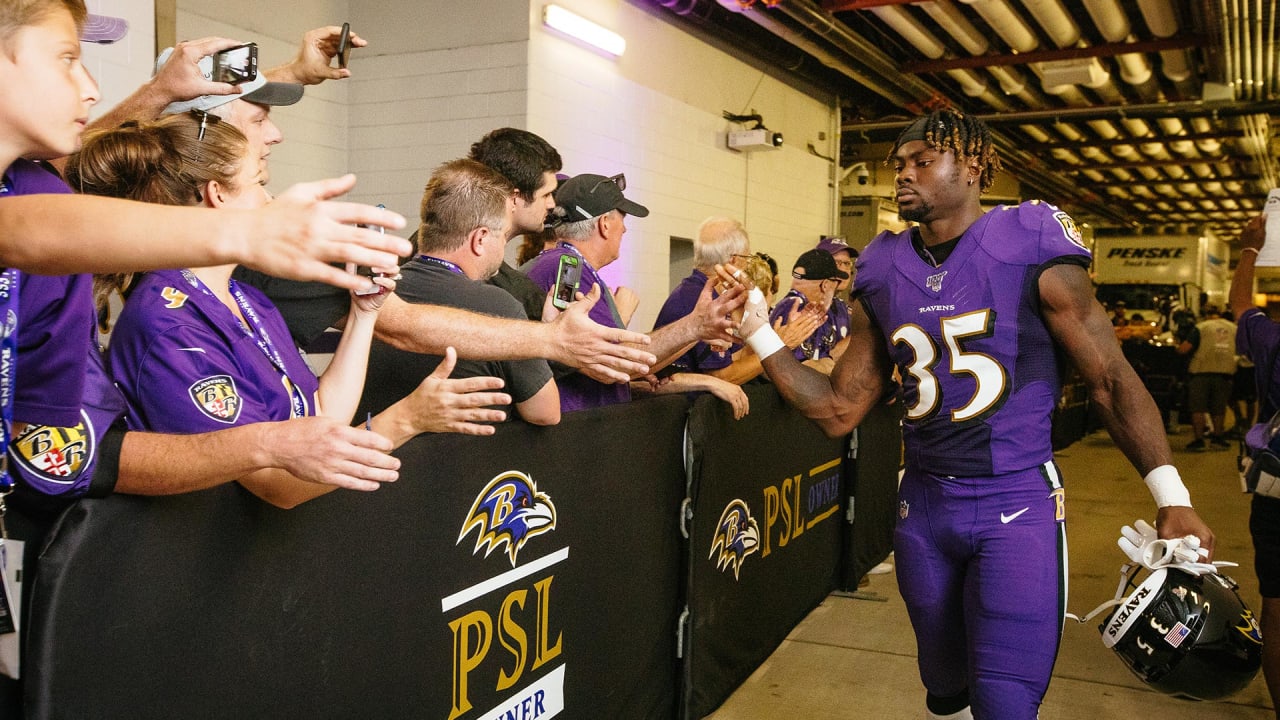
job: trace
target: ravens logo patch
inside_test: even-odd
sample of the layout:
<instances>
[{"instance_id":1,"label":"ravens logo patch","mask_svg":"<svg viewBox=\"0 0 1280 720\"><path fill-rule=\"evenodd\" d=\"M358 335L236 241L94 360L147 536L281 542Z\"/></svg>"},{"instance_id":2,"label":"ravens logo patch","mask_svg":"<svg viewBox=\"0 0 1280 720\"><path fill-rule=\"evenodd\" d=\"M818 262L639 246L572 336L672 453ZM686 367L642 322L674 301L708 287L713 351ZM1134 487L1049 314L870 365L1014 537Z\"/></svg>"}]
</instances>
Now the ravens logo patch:
<instances>
[{"instance_id":1,"label":"ravens logo patch","mask_svg":"<svg viewBox=\"0 0 1280 720\"><path fill-rule=\"evenodd\" d=\"M238 418L242 404L242 400L237 391L233 379L227 375L216 375L199 380L189 387L189 394L196 405L205 415L217 421L233 425Z\"/></svg>"},{"instance_id":2,"label":"ravens logo patch","mask_svg":"<svg viewBox=\"0 0 1280 720\"><path fill-rule=\"evenodd\" d=\"M29 425L11 442L10 455L23 477L43 493L51 495L60 495L74 488L94 457L95 436L92 423L87 414L81 410L81 422L73 427L55 427L35 424Z\"/></svg>"},{"instance_id":3,"label":"ravens logo patch","mask_svg":"<svg viewBox=\"0 0 1280 720\"><path fill-rule=\"evenodd\" d=\"M1053 217L1062 228L1065 238L1073 244L1083 249L1088 250L1088 248L1084 242L1082 234L1072 218L1066 212L1058 211L1053 214Z\"/></svg>"}]
</instances>

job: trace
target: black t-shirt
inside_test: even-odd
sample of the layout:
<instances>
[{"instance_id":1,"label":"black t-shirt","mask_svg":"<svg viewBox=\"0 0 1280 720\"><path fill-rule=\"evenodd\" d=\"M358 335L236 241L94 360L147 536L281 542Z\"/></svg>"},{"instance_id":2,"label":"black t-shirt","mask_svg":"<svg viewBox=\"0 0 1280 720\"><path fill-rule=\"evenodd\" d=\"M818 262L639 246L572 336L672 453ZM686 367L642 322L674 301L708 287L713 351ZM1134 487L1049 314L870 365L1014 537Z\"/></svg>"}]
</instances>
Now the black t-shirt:
<instances>
[{"instance_id":1,"label":"black t-shirt","mask_svg":"<svg viewBox=\"0 0 1280 720\"><path fill-rule=\"evenodd\" d=\"M282 279L243 267L237 267L233 274L233 279L261 290L279 310L284 319L297 346L306 350L329 328L333 326L346 316L350 310L351 297L347 290L319 282L305 282Z\"/></svg>"},{"instance_id":2,"label":"black t-shirt","mask_svg":"<svg viewBox=\"0 0 1280 720\"><path fill-rule=\"evenodd\" d=\"M407 303L451 306L494 316L522 320L527 318L519 303L503 290L468 278L435 264L415 259L401 267L402 278L397 284L396 294ZM369 371L358 415L380 412L410 393L435 369L443 357L406 352L375 340L371 350ZM450 377L494 376L504 378L504 390L518 403L530 399L553 378L546 360L498 361L460 360ZM509 418L515 409L506 407Z\"/></svg>"}]
</instances>

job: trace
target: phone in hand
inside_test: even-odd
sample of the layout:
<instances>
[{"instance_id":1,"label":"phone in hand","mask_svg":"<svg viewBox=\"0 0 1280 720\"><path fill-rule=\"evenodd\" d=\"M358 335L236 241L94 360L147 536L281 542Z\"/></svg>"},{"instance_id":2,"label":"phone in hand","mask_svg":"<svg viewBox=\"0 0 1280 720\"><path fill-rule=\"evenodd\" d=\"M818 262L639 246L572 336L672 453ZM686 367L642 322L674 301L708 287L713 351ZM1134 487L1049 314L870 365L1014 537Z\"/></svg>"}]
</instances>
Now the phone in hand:
<instances>
[{"instance_id":1,"label":"phone in hand","mask_svg":"<svg viewBox=\"0 0 1280 720\"><path fill-rule=\"evenodd\" d=\"M342 69L347 68L347 54L350 47L350 24L345 21L342 26L337 52L338 67Z\"/></svg>"},{"instance_id":2,"label":"phone in hand","mask_svg":"<svg viewBox=\"0 0 1280 720\"><path fill-rule=\"evenodd\" d=\"M552 302L554 307L563 310L575 299L581 277L581 260L575 255L567 253L560 258Z\"/></svg>"},{"instance_id":3,"label":"phone in hand","mask_svg":"<svg viewBox=\"0 0 1280 720\"><path fill-rule=\"evenodd\" d=\"M370 280L370 286L364 290L354 291L356 295L369 295L378 293L382 287L373 281L373 278L385 276L384 274L374 272L372 268L367 266L359 266L355 268L357 274ZM357 227L374 230L385 235L385 228L378 225L370 225L358 224ZM377 208L384 208L384 205L378 204Z\"/></svg>"},{"instance_id":4,"label":"phone in hand","mask_svg":"<svg viewBox=\"0 0 1280 720\"><path fill-rule=\"evenodd\" d=\"M248 43L213 54L212 80L216 82L223 82L233 84L239 84L256 80L258 73L258 49L255 43Z\"/></svg>"}]
</instances>

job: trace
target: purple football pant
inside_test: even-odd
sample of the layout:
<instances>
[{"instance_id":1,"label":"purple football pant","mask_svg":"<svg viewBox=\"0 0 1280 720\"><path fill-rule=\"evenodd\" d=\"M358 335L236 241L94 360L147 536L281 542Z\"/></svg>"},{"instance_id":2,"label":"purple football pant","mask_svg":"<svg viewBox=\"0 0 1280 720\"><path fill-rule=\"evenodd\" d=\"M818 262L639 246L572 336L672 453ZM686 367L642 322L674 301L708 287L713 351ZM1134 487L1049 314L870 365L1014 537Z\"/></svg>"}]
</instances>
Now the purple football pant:
<instances>
[{"instance_id":1,"label":"purple football pant","mask_svg":"<svg viewBox=\"0 0 1280 720\"><path fill-rule=\"evenodd\" d=\"M964 478L931 475L908 469L902 480L894 546L899 585L916 635L921 678L927 690L935 696L950 697L969 689L973 716L979 720L1034 720L1048 685L1060 641L1065 610L1067 568L1061 485L1056 465L1050 464L998 477Z\"/></svg>"}]
</instances>

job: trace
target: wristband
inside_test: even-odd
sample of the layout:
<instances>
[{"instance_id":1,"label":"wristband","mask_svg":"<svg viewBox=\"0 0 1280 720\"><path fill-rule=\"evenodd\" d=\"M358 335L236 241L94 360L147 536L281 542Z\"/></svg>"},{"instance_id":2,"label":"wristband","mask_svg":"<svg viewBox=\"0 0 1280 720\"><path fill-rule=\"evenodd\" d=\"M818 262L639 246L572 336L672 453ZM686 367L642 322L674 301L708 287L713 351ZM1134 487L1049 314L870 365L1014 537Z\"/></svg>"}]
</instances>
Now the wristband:
<instances>
[{"instance_id":1,"label":"wristband","mask_svg":"<svg viewBox=\"0 0 1280 720\"><path fill-rule=\"evenodd\" d=\"M1147 474L1144 480L1156 503L1158 508L1174 506L1185 507L1192 507L1189 492L1183 483L1177 470L1171 465L1163 465L1154 469Z\"/></svg>"},{"instance_id":2,"label":"wristband","mask_svg":"<svg viewBox=\"0 0 1280 720\"><path fill-rule=\"evenodd\" d=\"M762 361L779 350L785 348L785 344L774 330L767 322L745 339L746 344L751 348Z\"/></svg>"},{"instance_id":3,"label":"wristband","mask_svg":"<svg viewBox=\"0 0 1280 720\"><path fill-rule=\"evenodd\" d=\"M1260 255L1260 250L1257 248L1249 247L1245 247L1240 250L1241 253L1252 251L1257 255Z\"/></svg>"}]
</instances>

